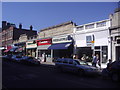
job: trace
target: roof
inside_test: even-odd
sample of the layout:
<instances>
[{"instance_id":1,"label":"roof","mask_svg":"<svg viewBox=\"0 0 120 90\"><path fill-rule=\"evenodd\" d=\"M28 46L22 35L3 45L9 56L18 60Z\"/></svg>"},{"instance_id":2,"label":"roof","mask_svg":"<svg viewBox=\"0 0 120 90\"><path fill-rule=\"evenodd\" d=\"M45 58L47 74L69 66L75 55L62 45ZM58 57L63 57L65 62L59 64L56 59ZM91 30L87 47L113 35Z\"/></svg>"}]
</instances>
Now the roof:
<instances>
[{"instance_id":1,"label":"roof","mask_svg":"<svg viewBox=\"0 0 120 90\"><path fill-rule=\"evenodd\" d=\"M71 21L69 21L64 23L63 23L49 27L42 29L40 30L42 31L49 30L47 29L52 29L58 27L59 27L70 24L74 24L74 25L76 24Z\"/></svg>"}]
</instances>

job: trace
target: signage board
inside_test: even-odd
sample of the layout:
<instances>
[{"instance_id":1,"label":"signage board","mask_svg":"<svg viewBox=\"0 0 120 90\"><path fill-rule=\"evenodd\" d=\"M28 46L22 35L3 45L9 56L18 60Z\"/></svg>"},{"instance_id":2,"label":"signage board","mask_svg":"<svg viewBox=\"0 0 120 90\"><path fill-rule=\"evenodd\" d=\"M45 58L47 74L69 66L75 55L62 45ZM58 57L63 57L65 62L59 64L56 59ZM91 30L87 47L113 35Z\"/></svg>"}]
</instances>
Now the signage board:
<instances>
[{"instance_id":1,"label":"signage board","mask_svg":"<svg viewBox=\"0 0 120 90\"><path fill-rule=\"evenodd\" d=\"M63 43L68 42L72 42L72 37L69 35L60 37L55 37L52 39L52 43L55 43L53 44L58 43Z\"/></svg>"},{"instance_id":2,"label":"signage board","mask_svg":"<svg viewBox=\"0 0 120 90\"><path fill-rule=\"evenodd\" d=\"M37 44L33 41L29 41L27 42L26 43L26 48L36 48L37 46Z\"/></svg>"},{"instance_id":3,"label":"signage board","mask_svg":"<svg viewBox=\"0 0 120 90\"><path fill-rule=\"evenodd\" d=\"M94 37L94 35L88 35L90 36L86 36L86 44L87 46L91 46L93 48L95 42Z\"/></svg>"},{"instance_id":4,"label":"signage board","mask_svg":"<svg viewBox=\"0 0 120 90\"><path fill-rule=\"evenodd\" d=\"M52 41L51 37L50 39L47 39L37 40L37 44L38 46L43 45L51 45Z\"/></svg>"}]
</instances>

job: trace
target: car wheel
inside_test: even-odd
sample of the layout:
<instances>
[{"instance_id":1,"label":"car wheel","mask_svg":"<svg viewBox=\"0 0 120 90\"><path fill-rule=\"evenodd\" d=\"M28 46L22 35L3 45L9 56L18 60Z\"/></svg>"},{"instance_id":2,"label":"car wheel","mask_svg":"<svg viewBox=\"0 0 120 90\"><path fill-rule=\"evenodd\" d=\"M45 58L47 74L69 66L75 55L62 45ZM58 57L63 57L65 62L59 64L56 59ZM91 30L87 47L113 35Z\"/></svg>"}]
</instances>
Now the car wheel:
<instances>
[{"instance_id":1,"label":"car wheel","mask_svg":"<svg viewBox=\"0 0 120 90\"><path fill-rule=\"evenodd\" d=\"M119 77L117 73L113 73L111 77L112 81L117 82L119 81Z\"/></svg>"}]
</instances>

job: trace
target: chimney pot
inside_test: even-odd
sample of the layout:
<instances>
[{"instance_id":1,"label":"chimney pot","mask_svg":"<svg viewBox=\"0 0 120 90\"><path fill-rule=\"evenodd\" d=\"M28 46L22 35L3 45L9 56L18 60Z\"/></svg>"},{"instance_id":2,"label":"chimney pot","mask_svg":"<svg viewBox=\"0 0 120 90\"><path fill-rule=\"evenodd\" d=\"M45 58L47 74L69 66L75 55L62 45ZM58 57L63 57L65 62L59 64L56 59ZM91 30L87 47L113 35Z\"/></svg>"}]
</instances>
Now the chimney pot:
<instances>
[{"instance_id":1,"label":"chimney pot","mask_svg":"<svg viewBox=\"0 0 120 90\"><path fill-rule=\"evenodd\" d=\"M31 32L33 30L33 26L31 24L30 28Z\"/></svg>"},{"instance_id":2,"label":"chimney pot","mask_svg":"<svg viewBox=\"0 0 120 90\"><path fill-rule=\"evenodd\" d=\"M4 28L7 24L7 22L6 21L2 21L2 28Z\"/></svg>"},{"instance_id":3,"label":"chimney pot","mask_svg":"<svg viewBox=\"0 0 120 90\"><path fill-rule=\"evenodd\" d=\"M19 29L22 29L22 24L20 22L19 27Z\"/></svg>"}]
</instances>

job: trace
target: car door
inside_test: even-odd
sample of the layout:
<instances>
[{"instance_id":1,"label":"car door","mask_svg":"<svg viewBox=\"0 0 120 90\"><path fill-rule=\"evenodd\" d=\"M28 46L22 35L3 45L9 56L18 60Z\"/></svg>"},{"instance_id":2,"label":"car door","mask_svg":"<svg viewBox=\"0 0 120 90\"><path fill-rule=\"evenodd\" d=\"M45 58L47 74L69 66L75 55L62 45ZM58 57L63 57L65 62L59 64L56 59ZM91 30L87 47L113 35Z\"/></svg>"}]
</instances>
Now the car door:
<instances>
[{"instance_id":1,"label":"car door","mask_svg":"<svg viewBox=\"0 0 120 90\"><path fill-rule=\"evenodd\" d=\"M66 71L71 72L76 72L77 70L76 71L77 67L76 69L76 63L74 63L72 59L68 59L70 60L64 61L64 67Z\"/></svg>"},{"instance_id":2,"label":"car door","mask_svg":"<svg viewBox=\"0 0 120 90\"><path fill-rule=\"evenodd\" d=\"M76 65L73 60L69 60L68 64L68 68L70 72L76 72Z\"/></svg>"},{"instance_id":3,"label":"car door","mask_svg":"<svg viewBox=\"0 0 120 90\"><path fill-rule=\"evenodd\" d=\"M65 71L69 71L69 69L68 66L69 68L68 62L69 61L64 59L61 65L63 70Z\"/></svg>"}]
</instances>

